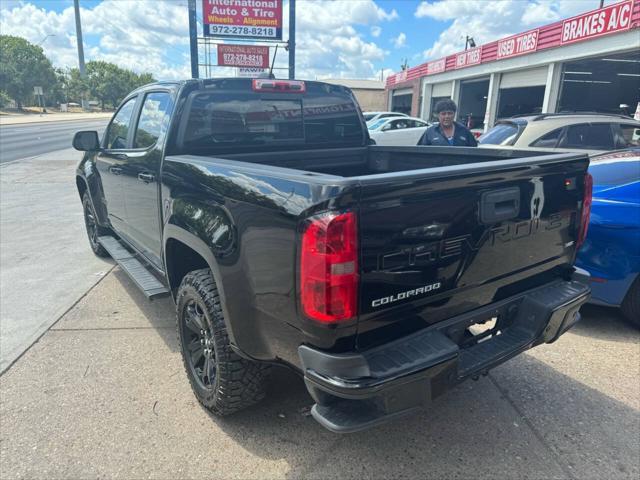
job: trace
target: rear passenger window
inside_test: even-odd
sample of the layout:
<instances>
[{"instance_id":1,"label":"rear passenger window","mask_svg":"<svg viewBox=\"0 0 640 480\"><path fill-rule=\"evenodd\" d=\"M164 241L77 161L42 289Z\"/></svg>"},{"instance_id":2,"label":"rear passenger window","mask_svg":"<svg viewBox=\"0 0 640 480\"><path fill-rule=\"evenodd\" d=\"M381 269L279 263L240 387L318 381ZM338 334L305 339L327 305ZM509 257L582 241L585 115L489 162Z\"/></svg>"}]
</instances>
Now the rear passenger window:
<instances>
[{"instance_id":1,"label":"rear passenger window","mask_svg":"<svg viewBox=\"0 0 640 480\"><path fill-rule=\"evenodd\" d=\"M122 149L127 148L127 141L129 129L136 99L136 96L126 102L120 109L114 118L110 125L106 136L107 140L106 149Z\"/></svg>"},{"instance_id":2,"label":"rear passenger window","mask_svg":"<svg viewBox=\"0 0 640 480\"><path fill-rule=\"evenodd\" d=\"M613 149L613 137L611 129L611 124L607 123L599 124L586 124L572 125L567 128L567 132L562 139L558 147L563 148L588 149L601 150L609 150Z\"/></svg>"},{"instance_id":3,"label":"rear passenger window","mask_svg":"<svg viewBox=\"0 0 640 480\"><path fill-rule=\"evenodd\" d=\"M134 148L146 148L151 146L156 143L161 133L165 128L169 117L167 114L170 103L170 95L166 92L154 92L146 95L139 119L134 141Z\"/></svg>"},{"instance_id":4,"label":"rear passenger window","mask_svg":"<svg viewBox=\"0 0 640 480\"><path fill-rule=\"evenodd\" d=\"M633 125L627 124L620 124L619 127L619 133L616 134L616 148L625 148L635 146L640 146L640 126Z\"/></svg>"},{"instance_id":5,"label":"rear passenger window","mask_svg":"<svg viewBox=\"0 0 640 480\"><path fill-rule=\"evenodd\" d=\"M548 133L540 138L534 142L529 145L535 147L550 148L554 148L558 141L562 128L560 128Z\"/></svg>"}]
</instances>

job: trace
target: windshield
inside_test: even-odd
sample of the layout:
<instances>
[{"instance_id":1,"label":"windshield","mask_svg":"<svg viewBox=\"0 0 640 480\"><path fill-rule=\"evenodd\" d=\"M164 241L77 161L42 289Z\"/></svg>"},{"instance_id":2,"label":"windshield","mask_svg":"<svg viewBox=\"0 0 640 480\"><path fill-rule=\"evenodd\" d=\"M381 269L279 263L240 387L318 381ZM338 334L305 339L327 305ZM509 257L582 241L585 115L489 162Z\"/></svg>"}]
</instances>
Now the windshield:
<instances>
[{"instance_id":1,"label":"windshield","mask_svg":"<svg viewBox=\"0 0 640 480\"><path fill-rule=\"evenodd\" d=\"M366 122L367 122L373 119L377 114L375 113L368 113L363 115Z\"/></svg>"},{"instance_id":2,"label":"windshield","mask_svg":"<svg viewBox=\"0 0 640 480\"><path fill-rule=\"evenodd\" d=\"M177 142L180 153L231 153L254 150L257 144L274 149L289 145L348 146L360 146L363 142L362 126L356 105L350 97L322 91L313 92L312 86L305 95L259 93L251 91L198 91L193 93L187 103Z\"/></svg>"},{"instance_id":3,"label":"windshield","mask_svg":"<svg viewBox=\"0 0 640 480\"><path fill-rule=\"evenodd\" d=\"M367 125L369 130L376 130L378 129L388 121L385 119L378 119L378 120L371 123Z\"/></svg>"},{"instance_id":4,"label":"windshield","mask_svg":"<svg viewBox=\"0 0 640 480\"><path fill-rule=\"evenodd\" d=\"M500 123L495 126L485 134L481 136L478 140L480 144L505 145L513 145L518 135L519 130L517 125L513 123Z\"/></svg>"}]
</instances>

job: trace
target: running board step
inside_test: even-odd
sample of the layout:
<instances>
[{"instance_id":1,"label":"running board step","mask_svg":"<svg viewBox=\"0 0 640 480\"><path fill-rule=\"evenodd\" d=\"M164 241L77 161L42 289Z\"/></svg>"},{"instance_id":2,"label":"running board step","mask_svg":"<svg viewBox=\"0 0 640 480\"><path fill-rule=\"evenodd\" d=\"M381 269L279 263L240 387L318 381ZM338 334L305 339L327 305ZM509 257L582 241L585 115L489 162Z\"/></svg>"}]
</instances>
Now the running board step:
<instances>
[{"instance_id":1,"label":"running board step","mask_svg":"<svg viewBox=\"0 0 640 480\"><path fill-rule=\"evenodd\" d=\"M99 243L103 246L120 267L127 273L132 280L149 300L161 297L166 296L170 293L168 288L164 285L137 259L135 255L128 250L115 238L111 236L102 236L98 238Z\"/></svg>"}]
</instances>

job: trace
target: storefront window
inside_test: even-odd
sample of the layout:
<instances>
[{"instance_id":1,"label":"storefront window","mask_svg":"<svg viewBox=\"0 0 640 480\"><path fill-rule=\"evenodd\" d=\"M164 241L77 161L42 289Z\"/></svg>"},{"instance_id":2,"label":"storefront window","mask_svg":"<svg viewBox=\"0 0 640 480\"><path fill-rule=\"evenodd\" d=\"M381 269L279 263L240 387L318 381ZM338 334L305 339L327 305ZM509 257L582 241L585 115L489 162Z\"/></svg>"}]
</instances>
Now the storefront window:
<instances>
[{"instance_id":1,"label":"storefront window","mask_svg":"<svg viewBox=\"0 0 640 480\"><path fill-rule=\"evenodd\" d=\"M558 111L574 112L584 111L633 115L640 100L640 51L626 54L614 55L565 63L563 68L562 87L559 102Z\"/></svg>"},{"instance_id":2,"label":"storefront window","mask_svg":"<svg viewBox=\"0 0 640 480\"><path fill-rule=\"evenodd\" d=\"M392 102L392 106L391 110L394 112L403 113L409 115L411 114L412 94L404 94L402 95L397 95L393 96Z\"/></svg>"},{"instance_id":3,"label":"storefront window","mask_svg":"<svg viewBox=\"0 0 640 480\"><path fill-rule=\"evenodd\" d=\"M458 106L457 121L465 125L469 128L484 128L484 120L487 104L487 100L489 85L489 79L483 79L481 80L472 80L461 83L460 92L460 101Z\"/></svg>"},{"instance_id":4,"label":"storefront window","mask_svg":"<svg viewBox=\"0 0 640 480\"><path fill-rule=\"evenodd\" d=\"M501 89L499 93L498 114L498 118L509 118L518 115L532 114L541 113L544 98L545 86L531 86L524 87Z\"/></svg>"}]
</instances>

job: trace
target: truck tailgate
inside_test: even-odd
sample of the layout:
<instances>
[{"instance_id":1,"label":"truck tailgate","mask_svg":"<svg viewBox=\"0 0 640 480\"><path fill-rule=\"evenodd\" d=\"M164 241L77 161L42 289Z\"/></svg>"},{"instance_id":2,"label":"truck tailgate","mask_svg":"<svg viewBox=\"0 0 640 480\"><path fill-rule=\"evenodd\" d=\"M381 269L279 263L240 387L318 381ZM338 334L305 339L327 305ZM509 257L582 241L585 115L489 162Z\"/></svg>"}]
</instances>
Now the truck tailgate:
<instances>
[{"instance_id":1,"label":"truck tailgate","mask_svg":"<svg viewBox=\"0 0 640 480\"><path fill-rule=\"evenodd\" d=\"M561 160L550 156L443 168L364 178L361 185L359 229L361 254L360 315L358 326L358 347L365 348L383 342L542 284L566 273L574 260L588 159L583 154Z\"/></svg>"}]
</instances>

